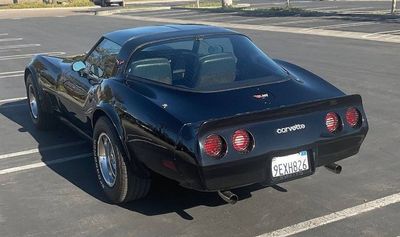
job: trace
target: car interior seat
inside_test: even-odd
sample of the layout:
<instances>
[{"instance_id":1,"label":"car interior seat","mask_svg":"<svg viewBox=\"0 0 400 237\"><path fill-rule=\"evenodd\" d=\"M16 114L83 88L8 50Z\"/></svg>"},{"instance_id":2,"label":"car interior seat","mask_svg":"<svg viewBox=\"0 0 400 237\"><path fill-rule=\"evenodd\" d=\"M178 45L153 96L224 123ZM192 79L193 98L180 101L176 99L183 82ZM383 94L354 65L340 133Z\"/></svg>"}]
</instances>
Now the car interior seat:
<instances>
[{"instance_id":1,"label":"car interior seat","mask_svg":"<svg viewBox=\"0 0 400 237\"><path fill-rule=\"evenodd\" d=\"M166 58L148 58L146 59L138 60L131 63L130 68L129 66L128 73L131 75L155 81L160 82L171 85L172 83L172 73L170 61Z\"/></svg>"}]
</instances>

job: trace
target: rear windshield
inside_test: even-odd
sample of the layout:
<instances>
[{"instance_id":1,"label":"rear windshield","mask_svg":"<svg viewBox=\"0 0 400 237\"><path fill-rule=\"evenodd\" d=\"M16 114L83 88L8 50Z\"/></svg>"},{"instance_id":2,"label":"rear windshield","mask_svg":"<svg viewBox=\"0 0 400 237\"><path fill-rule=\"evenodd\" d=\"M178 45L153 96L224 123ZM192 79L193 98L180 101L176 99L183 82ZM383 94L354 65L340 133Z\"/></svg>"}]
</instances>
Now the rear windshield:
<instances>
[{"instance_id":1,"label":"rear windshield","mask_svg":"<svg viewBox=\"0 0 400 237\"><path fill-rule=\"evenodd\" d=\"M223 35L225 36L184 39L153 44L147 46L136 52L129 64L127 71L131 78L142 78L178 87L203 91L230 89L239 87L270 83L285 80L289 77L286 72L264 53L253 44L247 37L240 35Z\"/></svg>"}]
</instances>

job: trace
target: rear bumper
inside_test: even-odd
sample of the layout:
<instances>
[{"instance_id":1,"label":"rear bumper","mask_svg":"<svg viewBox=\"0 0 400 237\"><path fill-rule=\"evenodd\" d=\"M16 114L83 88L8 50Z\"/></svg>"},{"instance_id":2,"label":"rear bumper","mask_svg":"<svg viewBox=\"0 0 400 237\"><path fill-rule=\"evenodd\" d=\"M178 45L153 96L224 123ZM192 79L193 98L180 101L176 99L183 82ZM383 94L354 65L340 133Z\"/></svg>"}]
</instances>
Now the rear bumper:
<instances>
[{"instance_id":1,"label":"rear bumper","mask_svg":"<svg viewBox=\"0 0 400 237\"><path fill-rule=\"evenodd\" d=\"M184 178L179 182L182 186L202 191L211 191L226 190L258 183L262 183L265 185L271 185L296 179L311 175L315 172L316 167L323 166L354 155L358 152L368 130L366 129L355 135L326 140L303 146L277 151L272 151L264 155L234 162L226 162L216 165L203 167L192 164L182 163L178 163L178 169ZM282 179L276 179L272 178L271 163L273 157L291 154L304 150L308 150L310 170L292 177L286 177Z\"/></svg>"}]
</instances>

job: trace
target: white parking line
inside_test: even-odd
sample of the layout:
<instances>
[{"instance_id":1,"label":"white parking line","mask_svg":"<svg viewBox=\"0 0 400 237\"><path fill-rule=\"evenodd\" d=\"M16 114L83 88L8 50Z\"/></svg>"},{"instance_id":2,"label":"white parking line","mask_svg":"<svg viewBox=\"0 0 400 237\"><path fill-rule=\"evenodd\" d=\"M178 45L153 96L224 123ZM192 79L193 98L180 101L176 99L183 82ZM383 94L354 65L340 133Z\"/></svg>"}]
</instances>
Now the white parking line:
<instances>
[{"instance_id":1,"label":"white parking line","mask_svg":"<svg viewBox=\"0 0 400 237\"><path fill-rule=\"evenodd\" d=\"M145 14L148 15L157 15L155 16L160 17L171 16L172 17L180 15L186 15L192 13L188 11L184 11L186 12L167 12L160 14L161 13L157 14Z\"/></svg>"},{"instance_id":2,"label":"white parking line","mask_svg":"<svg viewBox=\"0 0 400 237\"><path fill-rule=\"evenodd\" d=\"M349 8L343 9L343 11L350 12L364 10L372 9L376 9L376 7L358 7L356 8Z\"/></svg>"},{"instance_id":3,"label":"white parking line","mask_svg":"<svg viewBox=\"0 0 400 237\"><path fill-rule=\"evenodd\" d=\"M349 208L326 215L295 224L275 231L259 235L258 237L283 237L292 235L313 229L324 225L342 220L351 217L383 207L400 202L400 192L395 194L391 195Z\"/></svg>"},{"instance_id":4,"label":"white parking line","mask_svg":"<svg viewBox=\"0 0 400 237\"><path fill-rule=\"evenodd\" d=\"M328 6L326 7L318 7L306 8L306 10L313 10L311 11L316 10L322 10L335 9L339 7L337 6Z\"/></svg>"},{"instance_id":5,"label":"white parking line","mask_svg":"<svg viewBox=\"0 0 400 237\"><path fill-rule=\"evenodd\" d=\"M363 38L379 38L383 36L385 36L391 33L395 33L400 32L400 30L392 30L388 31L384 31L372 33L364 35Z\"/></svg>"},{"instance_id":6,"label":"white parking line","mask_svg":"<svg viewBox=\"0 0 400 237\"><path fill-rule=\"evenodd\" d=\"M0 171L0 175L8 174L17 172L27 170L53 165L70 161L85 158L89 157L93 154L91 153L84 153L86 154L82 154L74 156L58 159L45 162L39 162L27 165L14 167L1 170Z\"/></svg>"},{"instance_id":7,"label":"white parking line","mask_svg":"<svg viewBox=\"0 0 400 237\"><path fill-rule=\"evenodd\" d=\"M271 23L270 25L286 25L293 24L302 23L317 22L317 21L319 22L322 20L320 19L309 19L305 20L301 20L291 21L287 21Z\"/></svg>"},{"instance_id":8,"label":"white parking line","mask_svg":"<svg viewBox=\"0 0 400 237\"><path fill-rule=\"evenodd\" d=\"M26 97L20 97L16 98L13 98L0 100L0 104L11 102L26 100L28 98Z\"/></svg>"},{"instance_id":9,"label":"white parking line","mask_svg":"<svg viewBox=\"0 0 400 237\"><path fill-rule=\"evenodd\" d=\"M38 47L41 45L39 44L22 44L18 45L12 45L2 46L1 45L0 50L9 49L14 49L25 48L34 47Z\"/></svg>"},{"instance_id":10,"label":"white parking line","mask_svg":"<svg viewBox=\"0 0 400 237\"><path fill-rule=\"evenodd\" d=\"M363 22L347 23L335 24L331 25L319 26L307 28L306 30L321 29L331 29L344 28L348 27L361 26L366 25L381 24L378 22L374 22L370 21L372 22Z\"/></svg>"},{"instance_id":11,"label":"white parking line","mask_svg":"<svg viewBox=\"0 0 400 237\"><path fill-rule=\"evenodd\" d=\"M194 15L194 14L187 15L183 16L174 17L172 18L183 19L190 17L197 18L195 19L187 19L189 20L196 21L198 19L207 19L212 16L216 16L229 15L234 14L231 12L227 12L223 13L207 13Z\"/></svg>"},{"instance_id":12,"label":"white parking line","mask_svg":"<svg viewBox=\"0 0 400 237\"><path fill-rule=\"evenodd\" d=\"M44 55L55 56L59 55L63 55L66 53L64 52L41 52L41 53L23 54L16 55L0 56L0 61L8 60L21 59L26 58L30 58L34 56L39 54Z\"/></svg>"},{"instance_id":13,"label":"white parking line","mask_svg":"<svg viewBox=\"0 0 400 237\"><path fill-rule=\"evenodd\" d=\"M10 71L8 72L0 72L0 75L6 75L13 74L22 73L25 71Z\"/></svg>"},{"instance_id":14,"label":"white parking line","mask_svg":"<svg viewBox=\"0 0 400 237\"><path fill-rule=\"evenodd\" d=\"M42 148L36 148L22 151L11 153L0 155L0 160L9 158L21 156L31 154L38 153L43 151L47 151L64 148L74 146L80 145L86 143L86 141L79 141L77 142L73 142L69 143L50 146Z\"/></svg>"},{"instance_id":15,"label":"white parking line","mask_svg":"<svg viewBox=\"0 0 400 237\"><path fill-rule=\"evenodd\" d=\"M2 38L1 40L0 38L0 42L4 42L15 41L19 41L24 39L22 38Z\"/></svg>"},{"instance_id":16,"label":"white parking line","mask_svg":"<svg viewBox=\"0 0 400 237\"><path fill-rule=\"evenodd\" d=\"M0 33L0 36L7 36L9 34L7 33Z\"/></svg>"},{"instance_id":17,"label":"white parking line","mask_svg":"<svg viewBox=\"0 0 400 237\"><path fill-rule=\"evenodd\" d=\"M163 10L161 11L151 12L147 12L142 15L150 16L155 15L159 16L166 15L180 14L183 13L181 14L186 14L192 11L188 10L175 10L177 11L169 10Z\"/></svg>"},{"instance_id":18,"label":"white parking line","mask_svg":"<svg viewBox=\"0 0 400 237\"><path fill-rule=\"evenodd\" d=\"M0 76L0 79L7 78L17 77L24 76L23 72L22 74L18 74L8 75Z\"/></svg>"},{"instance_id":19,"label":"white parking line","mask_svg":"<svg viewBox=\"0 0 400 237\"><path fill-rule=\"evenodd\" d=\"M237 23L249 22L254 21L262 21L267 19L265 18L260 17L256 18L252 18L244 19L237 20L233 20L230 22Z\"/></svg>"},{"instance_id":20,"label":"white parking line","mask_svg":"<svg viewBox=\"0 0 400 237\"><path fill-rule=\"evenodd\" d=\"M11 71L9 72L0 72L0 79L7 78L17 77L24 76L24 71Z\"/></svg>"},{"instance_id":21,"label":"white parking line","mask_svg":"<svg viewBox=\"0 0 400 237\"><path fill-rule=\"evenodd\" d=\"M222 16L217 16L211 17L207 17L207 20L216 20L223 19L221 20L229 18L239 17L241 17L235 14L230 14L232 15Z\"/></svg>"}]
</instances>

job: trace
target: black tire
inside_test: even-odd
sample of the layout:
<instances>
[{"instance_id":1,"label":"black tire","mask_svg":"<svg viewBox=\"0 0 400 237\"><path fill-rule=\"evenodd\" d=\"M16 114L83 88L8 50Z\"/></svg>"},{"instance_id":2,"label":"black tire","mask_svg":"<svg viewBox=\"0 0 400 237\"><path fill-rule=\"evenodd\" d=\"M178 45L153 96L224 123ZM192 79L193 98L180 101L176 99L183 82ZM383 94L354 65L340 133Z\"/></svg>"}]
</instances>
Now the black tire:
<instances>
[{"instance_id":1,"label":"black tire","mask_svg":"<svg viewBox=\"0 0 400 237\"><path fill-rule=\"evenodd\" d=\"M43 101L45 97L44 96L40 97L39 95L37 86L33 83L32 76L31 74L28 74L26 80L26 89L28 105L31 119L36 128L40 130L49 130L54 129L54 128L56 124L57 118L54 117L52 113L46 110L46 101ZM36 111L34 112L32 108L31 103L32 96L35 98L36 102Z\"/></svg>"},{"instance_id":2,"label":"black tire","mask_svg":"<svg viewBox=\"0 0 400 237\"><path fill-rule=\"evenodd\" d=\"M106 4L105 0L101 0L101 4L100 2L101 7L107 7L107 2Z\"/></svg>"},{"instance_id":3,"label":"black tire","mask_svg":"<svg viewBox=\"0 0 400 237\"><path fill-rule=\"evenodd\" d=\"M125 7L125 2L123 1L119 3L119 6L124 7Z\"/></svg>"},{"instance_id":4,"label":"black tire","mask_svg":"<svg viewBox=\"0 0 400 237\"><path fill-rule=\"evenodd\" d=\"M98 119L95 125L93 136L93 145L94 157L97 175L100 185L108 199L113 203L119 204L120 203L124 203L145 197L149 192L151 184L151 179L139 177L134 174L126 158L121 142L113 125L108 118L103 116ZM110 140L115 159L116 167L114 184L110 186L105 179L100 168L100 163L98 155L98 144L100 136L104 136L105 133Z\"/></svg>"}]
</instances>

